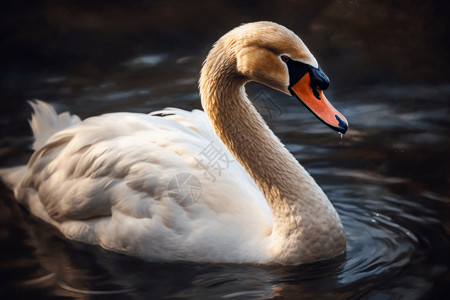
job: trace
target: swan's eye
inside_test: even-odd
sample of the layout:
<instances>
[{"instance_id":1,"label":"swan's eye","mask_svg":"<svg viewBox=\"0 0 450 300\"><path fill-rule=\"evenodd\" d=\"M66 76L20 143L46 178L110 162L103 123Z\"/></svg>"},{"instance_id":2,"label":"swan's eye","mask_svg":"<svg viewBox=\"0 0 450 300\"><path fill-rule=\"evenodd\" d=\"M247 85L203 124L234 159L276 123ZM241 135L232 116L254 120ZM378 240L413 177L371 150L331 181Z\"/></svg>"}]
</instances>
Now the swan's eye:
<instances>
[{"instance_id":1,"label":"swan's eye","mask_svg":"<svg viewBox=\"0 0 450 300\"><path fill-rule=\"evenodd\" d=\"M281 58L283 62L287 62L291 60L290 59L288 56L284 55L282 55Z\"/></svg>"}]
</instances>

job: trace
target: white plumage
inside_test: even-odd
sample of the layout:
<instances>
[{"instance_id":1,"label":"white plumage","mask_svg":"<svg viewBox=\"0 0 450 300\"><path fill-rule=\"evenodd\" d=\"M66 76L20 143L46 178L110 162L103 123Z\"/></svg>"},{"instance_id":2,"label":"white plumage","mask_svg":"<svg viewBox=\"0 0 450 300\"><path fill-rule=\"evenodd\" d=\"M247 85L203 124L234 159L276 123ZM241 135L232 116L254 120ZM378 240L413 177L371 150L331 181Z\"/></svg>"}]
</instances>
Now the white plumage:
<instances>
[{"instance_id":1,"label":"white plumage","mask_svg":"<svg viewBox=\"0 0 450 300\"><path fill-rule=\"evenodd\" d=\"M2 179L14 189L15 197L35 215L54 225L68 238L101 246L107 249L153 260L180 260L220 262L273 263L302 263L333 257L345 251L345 233L339 217L327 197L313 179L295 159L267 126L245 95L244 84L251 80L259 81L288 94L289 76L286 62L294 61L292 68L300 64L315 68L317 62L301 40L288 29L270 22L259 22L243 25L231 31L219 40L208 56L201 73L200 90L204 112L197 110L191 112L170 108L150 114L128 113L107 114L82 120L65 112L58 116L51 106L39 101L32 103L34 113L31 123L35 139L34 152L27 165L1 172ZM313 84L308 75L301 93L312 93Z\"/></svg>"},{"instance_id":2,"label":"white plumage","mask_svg":"<svg viewBox=\"0 0 450 300\"><path fill-rule=\"evenodd\" d=\"M203 112L196 110L189 112L177 109L167 109L152 114L169 114L164 117L132 113L113 113L87 119L82 122L75 116L70 116L66 113L57 116L52 107L38 100L33 106L35 113L31 122L36 138L37 151L30 160L27 174L18 185L14 195L34 214L59 228L64 235L72 239L100 245L107 249L151 259L222 261L257 261L264 258L264 252L257 258L253 255L263 248L262 243L270 232L271 224L270 210L263 196L246 172L217 138ZM181 173L193 174L201 183L201 195L195 204L184 207L177 202L177 198L169 195L169 182ZM204 168L208 160L200 154L211 143L233 162L221 170Z\"/></svg>"}]
</instances>

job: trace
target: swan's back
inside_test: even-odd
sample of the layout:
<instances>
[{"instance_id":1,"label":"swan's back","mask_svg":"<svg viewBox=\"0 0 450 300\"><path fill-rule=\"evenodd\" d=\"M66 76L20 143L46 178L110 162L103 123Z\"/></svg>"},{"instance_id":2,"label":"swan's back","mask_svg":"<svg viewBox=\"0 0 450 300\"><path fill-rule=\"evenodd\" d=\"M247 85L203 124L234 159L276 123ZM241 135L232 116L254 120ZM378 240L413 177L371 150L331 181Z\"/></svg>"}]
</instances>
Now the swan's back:
<instances>
[{"instance_id":1,"label":"swan's back","mask_svg":"<svg viewBox=\"0 0 450 300\"><path fill-rule=\"evenodd\" d=\"M290 95L294 95L326 124L344 134L348 128L347 120L330 103L321 91L328 87L328 78L318 67L316 60L297 36L283 26L269 22L258 22L240 26L222 37L210 52L202 68L199 84L201 101L205 112L169 109L148 115L124 113L102 115L80 122L77 117L56 114L49 106L39 103L31 123L36 137L35 152L26 167L16 169L8 179L13 179L16 197L30 208L32 213L55 225L69 238L103 246L108 249L149 258L198 261L265 263L303 263L333 257L345 252L346 242L345 231L338 214L321 188L269 128L245 94L245 82L256 81Z\"/></svg>"},{"instance_id":2,"label":"swan's back","mask_svg":"<svg viewBox=\"0 0 450 300\"><path fill-rule=\"evenodd\" d=\"M263 262L267 257L261 246L266 236L270 235L271 225L270 211L261 193L247 174L215 136L203 112L199 111L188 112L176 109L167 109L152 115L129 113L106 114L70 124L59 125L68 127L54 133L31 157L24 176L15 187L16 198L28 206L32 213L58 227L68 238L99 245L107 249L148 258L213 261L224 261ZM201 153L211 145L219 149L229 160L228 166L219 171L206 168L206 160ZM176 180L188 179L189 175L198 182L190 192L197 193L187 202L177 192ZM38 123L54 119L56 114L50 106L39 102L32 121L40 128Z\"/></svg>"}]
</instances>

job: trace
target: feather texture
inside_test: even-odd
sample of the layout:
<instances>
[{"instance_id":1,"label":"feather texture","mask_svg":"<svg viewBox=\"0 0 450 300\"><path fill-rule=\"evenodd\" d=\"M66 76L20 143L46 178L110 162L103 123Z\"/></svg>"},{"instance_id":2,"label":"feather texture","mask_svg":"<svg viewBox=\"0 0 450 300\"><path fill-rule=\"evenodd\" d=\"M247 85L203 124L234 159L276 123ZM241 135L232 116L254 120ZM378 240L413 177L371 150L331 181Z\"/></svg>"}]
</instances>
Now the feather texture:
<instances>
[{"instance_id":1,"label":"feather texture","mask_svg":"<svg viewBox=\"0 0 450 300\"><path fill-rule=\"evenodd\" d=\"M101 246L107 249L148 259L259 263L302 263L333 257L345 250L345 233L338 215L331 203L315 181L285 148L269 128L245 95L244 84L252 79L287 93L288 72L278 55L283 53L312 65L317 65L317 61L298 37L286 28L270 22L258 22L240 26L222 37L210 52L201 72L200 84L201 100L205 112L197 110L191 112L170 108L149 114L131 113L111 113L82 120L66 112L58 115L51 106L39 101L32 103L34 114L30 123L35 137L34 152L27 165L1 172L3 179L14 189L15 197L35 215L54 225L68 238Z\"/></svg>"},{"instance_id":2,"label":"feather texture","mask_svg":"<svg viewBox=\"0 0 450 300\"><path fill-rule=\"evenodd\" d=\"M198 163L202 151L211 143L232 160L232 156L215 136L203 112L199 111L188 112L177 109L164 109L164 113L171 116L163 117L132 113L113 113L87 119L82 122L59 131L48 140L45 145L33 154L27 167L28 171L15 191L17 198L30 209L32 213L55 225L69 238L99 245L107 249L147 258L216 261L236 261L237 256L242 261L256 261L252 254L263 246L262 241L270 234L271 222L270 211L262 195L254 183L239 164L235 160L219 174L213 170L209 172ZM169 183L179 174L190 174L199 180L201 193L194 205L185 205L170 195ZM36 102L32 123L40 128L41 119L47 124L45 114L54 112L50 106L42 102ZM230 251L230 245L234 245L234 251ZM227 200L218 202L219 197Z\"/></svg>"}]
</instances>

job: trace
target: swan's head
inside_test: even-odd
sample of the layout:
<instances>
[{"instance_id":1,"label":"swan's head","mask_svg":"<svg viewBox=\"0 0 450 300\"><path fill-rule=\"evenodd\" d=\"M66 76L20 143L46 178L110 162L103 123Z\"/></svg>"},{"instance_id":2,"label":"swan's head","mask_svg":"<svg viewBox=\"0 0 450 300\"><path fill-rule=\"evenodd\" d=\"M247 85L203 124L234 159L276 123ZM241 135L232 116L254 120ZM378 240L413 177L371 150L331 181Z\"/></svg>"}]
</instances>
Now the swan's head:
<instances>
[{"instance_id":1,"label":"swan's head","mask_svg":"<svg viewBox=\"0 0 450 300\"><path fill-rule=\"evenodd\" d=\"M226 56L226 60L235 66L235 72L249 81L256 81L295 97L323 122L328 126L337 131L343 133L347 132L348 124L346 118L333 107L326 98L322 91L327 89L329 85L329 79L320 68L317 61L300 38L287 28L272 22L256 22L242 25L230 31L219 40L208 58L218 63L221 56Z\"/></svg>"}]
</instances>

